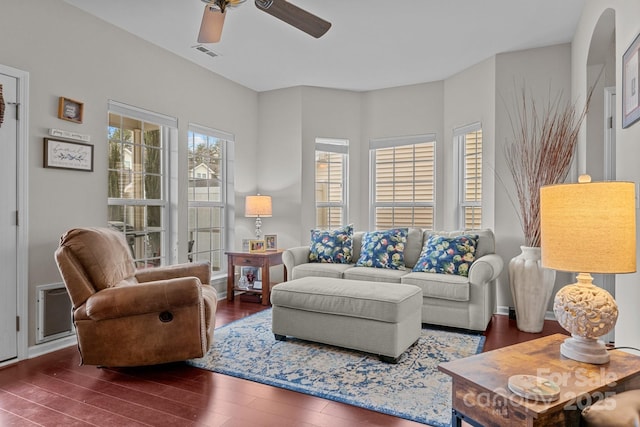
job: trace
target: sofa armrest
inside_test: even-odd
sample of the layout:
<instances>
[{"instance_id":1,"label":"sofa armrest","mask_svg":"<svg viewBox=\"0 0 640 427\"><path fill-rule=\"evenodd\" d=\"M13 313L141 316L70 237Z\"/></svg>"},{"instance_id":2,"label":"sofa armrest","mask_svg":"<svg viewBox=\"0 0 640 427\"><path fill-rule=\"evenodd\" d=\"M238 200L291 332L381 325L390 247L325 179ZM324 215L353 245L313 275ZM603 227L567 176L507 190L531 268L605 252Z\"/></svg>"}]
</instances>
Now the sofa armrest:
<instances>
[{"instance_id":1,"label":"sofa armrest","mask_svg":"<svg viewBox=\"0 0 640 427\"><path fill-rule=\"evenodd\" d=\"M474 261L469 271L469 282L473 285L481 285L495 280L501 274L504 264L502 258L496 254L487 254Z\"/></svg>"},{"instance_id":2,"label":"sofa armrest","mask_svg":"<svg viewBox=\"0 0 640 427\"><path fill-rule=\"evenodd\" d=\"M86 315L93 320L103 320L166 311L179 307L192 306L197 307L201 299L201 286L199 280L195 277L185 277L131 285L129 284L120 285L102 290L88 298L85 305Z\"/></svg>"},{"instance_id":3,"label":"sofa armrest","mask_svg":"<svg viewBox=\"0 0 640 427\"><path fill-rule=\"evenodd\" d=\"M309 258L310 250L309 246L301 246L287 249L283 252L282 257L283 263L285 266L286 270L290 276L293 269L296 265L304 264L309 262Z\"/></svg>"},{"instance_id":4,"label":"sofa armrest","mask_svg":"<svg viewBox=\"0 0 640 427\"><path fill-rule=\"evenodd\" d=\"M141 283L177 278L192 276L198 278L203 285L209 285L211 278L211 270L209 262L196 262L194 263L185 263L167 266L136 270L135 275L138 282Z\"/></svg>"}]
</instances>

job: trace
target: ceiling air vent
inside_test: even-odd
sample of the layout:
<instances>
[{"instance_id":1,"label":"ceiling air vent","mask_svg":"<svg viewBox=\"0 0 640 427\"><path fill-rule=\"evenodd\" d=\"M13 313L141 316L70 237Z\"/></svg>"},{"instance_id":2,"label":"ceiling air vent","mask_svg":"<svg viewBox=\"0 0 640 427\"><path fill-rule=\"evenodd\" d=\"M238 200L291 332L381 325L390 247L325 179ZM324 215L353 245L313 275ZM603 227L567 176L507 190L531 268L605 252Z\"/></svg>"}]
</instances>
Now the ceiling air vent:
<instances>
[{"instance_id":1,"label":"ceiling air vent","mask_svg":"<svg viewBox=\"0 0 640 427\"><path fill-rule=\"evenodd\" d=\"M201 52L202 52L211 57L215 57L219 56L218 54L210 50L204 46L202 45L195 45L197 46L193 46L193 48Z\"/></svg>"}]
</instances>

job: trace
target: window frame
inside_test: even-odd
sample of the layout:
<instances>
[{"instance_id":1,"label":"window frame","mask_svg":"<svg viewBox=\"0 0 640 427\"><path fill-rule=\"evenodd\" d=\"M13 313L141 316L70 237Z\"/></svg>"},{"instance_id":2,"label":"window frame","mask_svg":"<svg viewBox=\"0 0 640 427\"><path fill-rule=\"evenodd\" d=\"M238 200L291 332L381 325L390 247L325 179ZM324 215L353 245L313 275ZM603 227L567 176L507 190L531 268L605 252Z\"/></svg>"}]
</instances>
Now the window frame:
<instances>
[{"instance_id":1,"label":"window frame","mask_svg":"<svg viewBox=\"0 0 640 427\"><path fill-rule=\"evenodd\" d=\"M348 171L349 155L349 140L342 138L321 138L319 137L315 139L314 159L314 196L315 218L314 223L316 228L334 228L334 224L331 224L327 227L319 225L318 210L321 208L340 208L342 212L341 224L338 226L343 226L347 224L349 216L348 211L348 201L349 175ZM317 197L318 174L317 176L318 161L317 158L318 152L324 152L342 155L342 202L318 202Z\"/></svg>"},{"instance_id":2,"label":"window frame","mask_svg":"<svg viewBox=\"0 0 640 427\"><path fill-rule=\"evenodd\" d=\"M220 201L197 201L189 200L188 194L186 198L187 206L186 210L187 242L191 241L190 214L190 208L203 208L220 209L221 214L220 225L220 238L221 246L219 250L219 270L214 270L215 265L212 261L212 275L226 275L227 265L224 254L232 248L234 219L232 214L234 189L233 168L235 135L227 132L190 122L188 126L187 137L187 160L189 156L189 146L191 142L190 133L194 133L217 139L223 143L220 156L220 166L222 170L220 174ZM190 251L187 244L187 257L191 262L194 254L211 253L216 249L196 252ZM189 183L192 178L190 174L191 170L187 166L187 174L180 179L186 179L187 192L189 189Z\"/></svg>"},{"instance_id":3,"label":"window frame","mask_svg":"<svg viewBox=\"0 0 640 427\"><path fill-rule=\"evenodd\" d=\"M482 210L483 191L482 166L484 159L484 143L481 147L480 155L480 201L470 201L466 200L466 194L465 175L467 171L466 166L466 149L467 135L473 133L482 132L482 126L481 122L475 122L464 126L454 129L453 133L454 153L454 167L456 180L457 202L456 211L457 209L456 219L458 229L472 229L481 228L483 223L484 217ZM465 209L467 207L480 209L480 224L476 227L467 227Z\"/></svg>"},{"instance_id":4,"label":"window frame","mask_svg":"<svg viewBox=\"0 0 640 427\"><path fill-rule=\"evenodd\" d=\"M427 207L432 209L432 213L433 219L431 229L435 229L437 212L436 210L437 202L437 140L435 132L417 135L371 139L369 145L369 160L370 164L369 173L369 223L374 228L378 228L376 221L376 211L378 207L403 208ZM433 177L432 182L433 202L376 202L376 150L381 149L406 146L413 146L426 143L433 143ZM429 228L422 225L411 225L422 228Z\"/></svg>"},{"instance_id":5,"label":"window frame","mask_svg":"<svg viewBox=\"0 0 640 427\"><path fill-rule=\"evenodd\" d=\"M172 214L170 209L171 191L169 186L171 173L169 154L172 146L177 139L177 118L150 111L108 99L107 112L107 141L109 141L109 131L111 127L109 118L111 114L129 118L133 120L156 125L161 128L160 135L161 144L160 181L161 186L160 199L121 198L107 197L107 206L139 207L141 206L160 207L160 227L154 227L153 232L161 232L160 247L160 255L150 257L146 254L141 258L137 258L134 253L134 247L131 241L131 233L127 233L127 224L122 224L121 230L127 239L137 266L142 267L154 265L154 260L159 260L160 265L166 265L173 262L170 249L173 241ZM109 164L111 149L107 148L107 163ZM142 232L149 232L148 224ZM116 169L107 168L107 173ZM134 236L133 240L134 244L136 239L141 236Z\"/></svg>"}]
</instances>

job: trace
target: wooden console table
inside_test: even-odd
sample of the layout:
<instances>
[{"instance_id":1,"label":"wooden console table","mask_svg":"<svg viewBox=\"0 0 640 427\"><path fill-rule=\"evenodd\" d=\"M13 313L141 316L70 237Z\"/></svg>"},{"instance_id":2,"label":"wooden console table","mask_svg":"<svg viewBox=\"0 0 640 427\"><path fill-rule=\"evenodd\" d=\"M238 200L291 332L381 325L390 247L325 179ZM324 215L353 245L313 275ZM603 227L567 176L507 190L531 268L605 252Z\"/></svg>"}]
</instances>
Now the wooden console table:
<instances>
[{"instance_id":1,"label":"wooden console table","mask_svg":"<svg viewBox=\"0 0 640 427\"><path fill-rule=\"evenodd\" d=\"M504 426L580 426L580 413L582 409L603 398L625 390L640 388L640 357L618 350L611 350L609 364L596 365L575 361L560 355L560 345L568 336L560 334L550 336L510 346L465 358L440 364L438 369L452 377L452 426L461 426L462 420L474 426ZM547 403L524 399L508 390L508 377L519 374L536 375L553 381L560 386L560 399Z\"/></svg>"},{"instance_id":2,"label":"wooden console table","mask_svg":"<svg viewBox=\"0 0 640 427\"><path fill-rule=\"evenodd\" d=\"M270 266L283 264L282 259L282 254L283 250L272 251L251 253L243 252L225 252L228 258L227 297L227 301L233 301L236 289L261 295L261 301L262 305L268 305L270 302ZM235 266L247 266L262 268L262 289L241 289L235 286ZM284 267L284 281L287 281L287 274L286 267Z\"/></svg>"}]
</instances>

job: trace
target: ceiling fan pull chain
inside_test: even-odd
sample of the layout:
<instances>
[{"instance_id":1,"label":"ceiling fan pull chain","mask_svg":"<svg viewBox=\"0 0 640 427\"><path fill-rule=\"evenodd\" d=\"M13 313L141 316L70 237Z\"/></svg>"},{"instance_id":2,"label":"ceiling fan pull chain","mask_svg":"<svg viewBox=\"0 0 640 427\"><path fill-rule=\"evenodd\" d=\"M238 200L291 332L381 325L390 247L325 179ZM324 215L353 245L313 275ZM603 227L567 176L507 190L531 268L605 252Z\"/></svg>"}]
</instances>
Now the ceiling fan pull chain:
<instances>
[{"instance_id":1,"label":"ceiling fan pull chain","mask_svg":"<svg viewBox=\"0 0 640 427\"><path fill-rule=\"evenodd\" d=\"M1 126L4 120L5 104L5 102L3 96L3 86L4 85L0 84L0 126Z\"/></svg>"}]
</instances>

